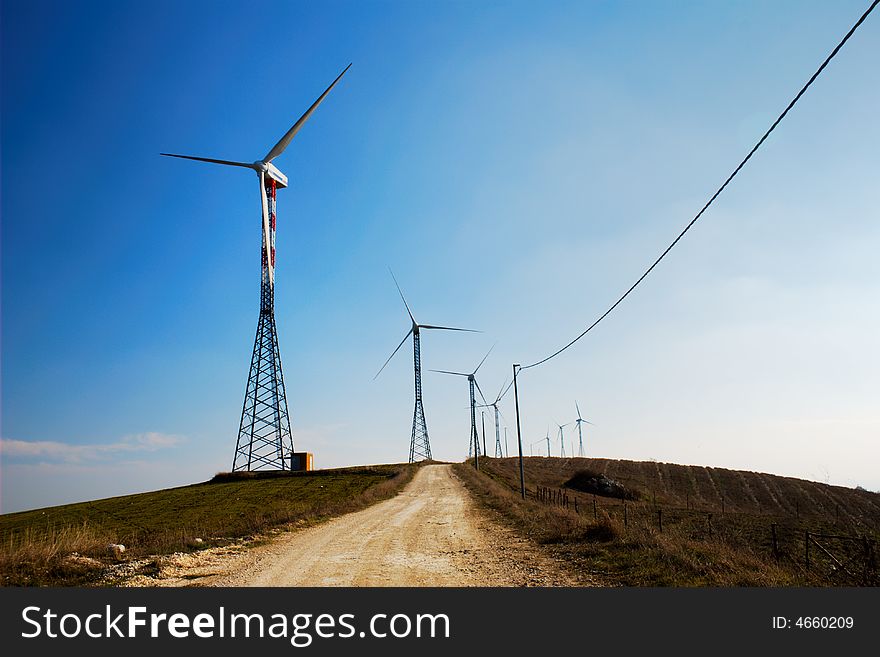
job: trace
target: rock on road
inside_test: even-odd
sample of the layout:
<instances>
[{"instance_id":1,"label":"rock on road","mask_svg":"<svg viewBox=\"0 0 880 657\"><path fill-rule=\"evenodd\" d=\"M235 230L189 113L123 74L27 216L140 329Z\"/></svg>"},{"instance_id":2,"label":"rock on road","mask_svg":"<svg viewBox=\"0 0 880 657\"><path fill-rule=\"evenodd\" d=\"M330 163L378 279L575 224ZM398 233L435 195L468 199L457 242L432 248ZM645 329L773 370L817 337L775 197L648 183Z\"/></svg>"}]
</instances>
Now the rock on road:
<instances>
[{"instance_id":1,"label":"rock on road","mask_svg":"<svg viewBox=\"0 0 880 657\"><path fill-rule=\"evenodd\" d=\"M554 560L540 552L535 546L494 521L478 508L449 465L431 465L420 468L411 482L395 497L367 508L300 531L285 533L268 545L253 550L229 571L202 583L216 586L558 586L575 585L575 581Z\"/></svg>"}]
</instances>

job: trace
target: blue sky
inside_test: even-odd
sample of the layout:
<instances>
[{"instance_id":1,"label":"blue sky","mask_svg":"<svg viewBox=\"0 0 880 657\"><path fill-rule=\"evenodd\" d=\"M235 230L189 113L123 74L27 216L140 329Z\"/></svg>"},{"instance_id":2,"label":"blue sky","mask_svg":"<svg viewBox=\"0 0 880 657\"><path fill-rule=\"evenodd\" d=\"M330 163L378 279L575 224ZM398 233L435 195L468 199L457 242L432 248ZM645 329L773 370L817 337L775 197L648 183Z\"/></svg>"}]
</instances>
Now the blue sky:
<instances>
[{"instance_id":1,"label":"blue sky","mask_svg":"<svg viewBox=\"0 0 880 657\"><path fill-rule=\"evenodd\" d=\"M393 267L419 321L481 328L482 334L425 334L423 368L470 370L496 341L479 381L487 393L499 389L513 362L533 362L567 342L613 302L692 217L867 6L867 2L263 2L4 2L2 12L2 512L201 481L230 466L258 310L260 226L257 185L251 172L158 157L160 150L245 161L259 159L349 61L354 66L276 163L292 182L278 197L277 318L296 447L314 452L318 467L406 460L412 411L411 352L405 348L374 383L372 377L409 327L386 267ZM880 16L871 17L723 196L634 295L574 349L521 377L524 444L544 436L548 424L573 420L575 398L592 421L586 449L595 456L744 468L880 490L880 347L879 185ZM466 381L425 373L425 409L435 457L458 461L467 453L468 421ZM501 408L513 428L512 394Z\"/></svg>"}]
</instances>

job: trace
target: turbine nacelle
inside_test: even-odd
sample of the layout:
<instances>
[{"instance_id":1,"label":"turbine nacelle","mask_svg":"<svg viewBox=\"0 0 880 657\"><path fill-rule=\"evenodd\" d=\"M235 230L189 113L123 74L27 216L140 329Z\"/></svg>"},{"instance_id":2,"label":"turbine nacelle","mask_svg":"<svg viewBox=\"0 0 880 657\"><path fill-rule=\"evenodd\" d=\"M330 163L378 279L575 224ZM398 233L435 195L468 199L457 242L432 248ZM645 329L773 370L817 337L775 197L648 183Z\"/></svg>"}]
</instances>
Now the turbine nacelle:
<instances>
[{"instance_id":1,"label":"turbine nacelle","mask_svg":"<svg viewBox=\"0 0 880 657\"><path fill-rule=\"evenodd\" d=\"M288 186L288 178L275 166L271 162L259 161L253 162L253 167L258 173L262 173L266 176L276 181L278 187L285 188Z\"/></svg>"}]
</instances>

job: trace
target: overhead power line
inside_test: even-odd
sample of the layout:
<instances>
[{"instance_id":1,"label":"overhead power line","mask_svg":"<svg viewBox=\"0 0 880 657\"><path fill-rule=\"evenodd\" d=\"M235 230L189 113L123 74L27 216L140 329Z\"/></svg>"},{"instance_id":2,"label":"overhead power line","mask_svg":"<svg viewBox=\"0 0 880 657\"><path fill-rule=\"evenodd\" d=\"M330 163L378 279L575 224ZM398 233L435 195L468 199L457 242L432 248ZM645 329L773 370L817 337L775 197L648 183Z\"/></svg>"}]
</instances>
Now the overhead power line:
<instances>
[{"instance_id":1,"label":"overhead power line","mask_svg":"<svg viewBox=\"0 0 880 657\"><path fill-rule=\"evenodd\" d=\"M601 315L581 333L567 344L543 359L520 368L524 370L538 366L554 358L571 347L588 333L612 312L653 270L700 218L716 199L751 158L818 77L829 63L837 54L854 33L876 7L880 0L874 0L868 8L813 74L805 84L745 157L700 210L671 243L637 280Z\"/></svg>"}]
</instances>

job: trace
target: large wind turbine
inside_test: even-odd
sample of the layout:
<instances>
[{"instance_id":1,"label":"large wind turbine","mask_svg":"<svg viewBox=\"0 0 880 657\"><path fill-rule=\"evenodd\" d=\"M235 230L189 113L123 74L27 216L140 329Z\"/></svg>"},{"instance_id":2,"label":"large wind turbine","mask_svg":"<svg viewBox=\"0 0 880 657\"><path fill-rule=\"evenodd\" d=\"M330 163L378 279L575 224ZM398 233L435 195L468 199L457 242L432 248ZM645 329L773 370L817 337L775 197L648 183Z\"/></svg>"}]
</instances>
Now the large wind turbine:
<instances>
[{"instance_id":1,"label":"large wind turbine","mask_svg":"<svg viewBox=\"0 0 880 657\"><path fill-rule=\"evenodd\" d=\"M494 347L494 344L474 370L473 372L469 373L439 370L430 370L434 372L467 377L469 385L470 408L471 414L471 443L475 448L474 450L475 458L479 459L479 441L476 426L476 411L475 388L479 393L485 405L486 400L476 380L475 376L477 372L488 357Z\"/></svg>"},{"instance_id":2,"label":"large wind turbine","mask_svg":"<svg viewBox=\"0 0 880 657\"><path fill-rule=\"evenodd\" d=\"M492 403L480 405L482 407L491 407L494 409L496 441L495 452L495 457L500 458L504 456L501 444L500 429L500 411L498 405L503 397L504 397L511 387L512 383L508 386L506 381L502 385L498 395ZM506 441L506 428L505 430L505 443Z\"/></svg>"},{"instance_id":3,"label":"large wind turbine","mask_svg":"<svg viewBox=\"0 0 880 657\"><path fill-rule=\"evenodd\" d=\"M577 419L574 421L576 422L579 434L579 457L584 457L585 455L583 444L582 429L582 424L585 423L593 425L593 423L586 420L581 417L581 413L578 405L576 401L576 407L578 415Z\"/></svg>"},{"instance_id":4,"label":"large wind turbine","mask_svg":"<svg viewBox=\"0 0 880 657\"><path fill-rule=\"evenodd\" d=\"M167 153L160 153L165 156L251 169L255 171L259 179L262 224L261 269L261 291L260 312L232 470L292 469L293 444L274 315L274 284L276 213L275 205L277 188L287 187L288 178L271 162L282 154L297 133L349 68L350 63L308 109L262 159L250 163Z\"/></svg>"},{"instance_id":5,"label":"large wind turbine","mask_svg":"<svg viewBox=\"0 0 880 657\"><path fill-rule=\"evenodd\" d=\"M411 321L411 327L398 346L391 354L374 377L375 380L402 346L409 336L413 338L414 377L415 402L409 456L410 463L420 460L432 458L431 450L424 412L422 394L420 347L420 329L472 332L479 332L469 329L420 324L416 321L393 273L389 268L391 274Z\"/></svg>"}]
</instances>

